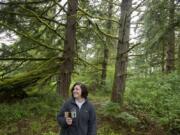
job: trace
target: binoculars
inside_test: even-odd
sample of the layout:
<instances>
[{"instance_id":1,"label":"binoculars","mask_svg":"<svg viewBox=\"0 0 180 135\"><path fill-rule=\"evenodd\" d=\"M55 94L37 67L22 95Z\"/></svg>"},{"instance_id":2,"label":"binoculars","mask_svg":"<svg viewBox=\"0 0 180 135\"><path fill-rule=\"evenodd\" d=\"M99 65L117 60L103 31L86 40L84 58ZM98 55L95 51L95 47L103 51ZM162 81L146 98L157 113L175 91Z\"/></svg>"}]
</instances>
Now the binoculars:
<instances>
[{"instance_id":1,"label":"binoculars","mask_svg":"<svg viewBox=\"0 0 180 135\"><path fill-rule=\"evenodd\" d=\"M67 119L67 117L72 118L76 118L76 112L74 111L70 112L65 112L64 115Z\"/></svg>"}]
</instances>

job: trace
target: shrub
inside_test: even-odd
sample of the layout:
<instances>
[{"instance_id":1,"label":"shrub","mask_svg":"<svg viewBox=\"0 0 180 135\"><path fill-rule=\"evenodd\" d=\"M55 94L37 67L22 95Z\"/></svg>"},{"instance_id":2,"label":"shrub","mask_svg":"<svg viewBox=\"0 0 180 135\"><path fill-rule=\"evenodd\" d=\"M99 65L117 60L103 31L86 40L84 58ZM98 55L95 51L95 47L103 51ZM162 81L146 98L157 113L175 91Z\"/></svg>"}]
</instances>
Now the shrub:
<instances>
[{"instance_id":1,"label":"shrub","mask_svg":"<svg viewBox=\"0 0 180 135\"><path fill-rule=\"evenodd\" d=\"M179 94L180 86L180 76L174 73L172 73L168 75L161 74L155 75L149 76L151 77L143 78L129 79L127 83L127 88L125 94L125 100L129 106L131 106L134 111L138 111L145 112L161 124L168 128L169 129L178 128L179 122L177 122L180 114L180 102L178 102L180 98L180 92Z\"/></svg>"}]
</instances>

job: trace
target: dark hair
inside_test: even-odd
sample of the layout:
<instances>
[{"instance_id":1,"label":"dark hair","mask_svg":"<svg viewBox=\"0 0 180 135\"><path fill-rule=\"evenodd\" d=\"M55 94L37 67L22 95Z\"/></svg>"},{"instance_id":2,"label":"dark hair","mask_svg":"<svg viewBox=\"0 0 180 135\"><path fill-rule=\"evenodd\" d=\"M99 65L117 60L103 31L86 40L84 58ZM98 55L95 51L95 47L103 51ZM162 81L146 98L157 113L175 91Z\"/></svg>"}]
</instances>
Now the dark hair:
<instances>
[{"instance_id":1,"label":"dark hair","mask_svg":"<svg viewBox=\"0 0 180 135\"><path fill-rule=\"evenodd\" d=\"M72 96L74 99L73 95L73 91L75 86L78 85L80 86L82 93L81 92L81 97L86 98L87 98L88 94L87 86L84 84L80 82L76 82L72 87L71 90Z\"/></svg>"}]
</instances>

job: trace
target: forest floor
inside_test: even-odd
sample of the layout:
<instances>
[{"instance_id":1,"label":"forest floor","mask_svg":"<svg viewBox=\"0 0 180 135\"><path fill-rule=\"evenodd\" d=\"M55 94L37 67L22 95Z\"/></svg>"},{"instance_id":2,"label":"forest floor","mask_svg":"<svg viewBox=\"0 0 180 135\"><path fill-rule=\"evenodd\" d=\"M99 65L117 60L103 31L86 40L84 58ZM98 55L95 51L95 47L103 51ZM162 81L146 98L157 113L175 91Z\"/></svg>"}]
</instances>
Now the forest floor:
<instances>
[{"instance_id":1,"label":"forest floor","mask_svg":"<svg viewBox=\"0 0 180 135\"><path fill-rule=\"evenodd\" d=\"M112 113L112 117L110 113L110 115L105 115L105 117L102 111L103 107L101 107L109 101L109 97L94 97L94 95L91 99L91 100L95 106L97 114L97 121L98 129L100 130L99 135L167 135L166 133L161 126L154 121L148 120L147 119L144 113L142 114L138 114L142 117L141 119L143 122L141 122L136 125L128 125L128 119L127 121L123 119L122 120L118 118L113 117L113 111ZM123 107L122 112L127 112L125 113L131 114L127 108L125 107ZM105 131L102 131L103 134L101 134L101 129ZM147 122L144 122L145 120Z\"/></svg>"},{"instance_id":2,"label":"forest floor","mask_svg":"<svg viewBox=\"0 0 180 135\"><path fill-rule=\"evenodd\" d=\"M58 98L53 95L43 95L45 96L40 96L27 98L22 100L23 101L17 101L14 103L1 103L0 106L0 135L57 135L59 132L59 128L56 120L56 116L58 112L61 102ZM119 119L116 119L110 116L103 116L101 111L102 105L103 104L108 100L108 97L100 97L90 96L90 100L92 101L95 106L97 114L98 135L165 135L165 133L161 127L159 127L154 123L149 123L149 125L144 125L146 126L141 125L141 127L133 126L128 126L119 121Z\"/></svg>"}]
</instances>

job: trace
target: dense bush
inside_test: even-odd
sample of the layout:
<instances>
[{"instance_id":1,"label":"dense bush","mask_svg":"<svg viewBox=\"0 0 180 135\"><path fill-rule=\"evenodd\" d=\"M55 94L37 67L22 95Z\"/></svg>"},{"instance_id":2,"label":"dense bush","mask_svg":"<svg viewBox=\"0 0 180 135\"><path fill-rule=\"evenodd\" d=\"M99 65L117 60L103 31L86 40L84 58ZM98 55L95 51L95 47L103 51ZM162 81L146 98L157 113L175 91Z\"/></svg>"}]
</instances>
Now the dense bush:
<instances>
[{"instance_id":1,"label":"dense bush","mask_svg":"<svg viewBox=\"0 0 180 135\"><path fill-rule=\"evenodd\" d=\"M123 125L127 127L136 127L140 124L140 120L128 112L123 110L118 103L114 103L109 101L105 102L104 103L101 107L101 108L98 109L98 113L102 116L100 117L105 117L109 119L112 119L113 121L115 120L117 124L118 122L121 126Z\"/></svg>"},{"instance_id":2,"label":"dense bush","mask_svg":"<svg viewBox=\"0 0 180 135\"><path fill-rule=\"evenodd\" d=\"M39 95L32 97L26 98L21 101L17 101L16 103L12 104L13 103L9 104L5 103L0 104L0 125L2 124L6 124L6 123L22 119L23 118L36 117L44 115L50 115L55 116L59 109L61 102L61 101L55 94L47 95L49 94L45 94L43 95Z\"/></svg>"},{"instance_id":3,"label":"dense bush","mask_svg":"<svg viewBox=\"0 0 180 135\"><path fill-rule=\"evenodd\" d=\"M127 85L127 87L125 95L125 101L126 101L128 105L132 107L134 111L139 111L144 112L150 115L150 117L154 119L160 123L162 125L166 127L170 130L180 130L180 122L179 118L180 114L180 101L179 103L180 96L180 92L179 94L180 88L180 77L175 73L171 73L173 74L165 75L160 74L156 75L153 75L149 77L145 78L137 78L129 79Z\"/></svg>"}]
</instances>

